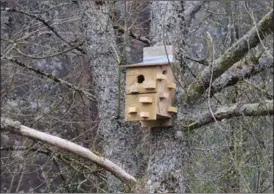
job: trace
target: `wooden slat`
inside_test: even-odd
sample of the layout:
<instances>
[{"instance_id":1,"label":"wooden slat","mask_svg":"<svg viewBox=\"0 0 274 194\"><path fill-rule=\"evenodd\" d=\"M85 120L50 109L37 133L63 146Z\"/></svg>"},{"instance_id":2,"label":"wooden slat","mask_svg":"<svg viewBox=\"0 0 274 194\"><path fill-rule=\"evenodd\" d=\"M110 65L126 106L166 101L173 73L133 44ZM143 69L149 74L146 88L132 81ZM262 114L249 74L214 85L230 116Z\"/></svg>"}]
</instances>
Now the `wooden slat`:
<instances>
[{"instance_id":1,"label":"wooden slat","mask_svg":"<svg viewBox=\"0 0 274 194\"><path fill-rule=\"evenodd\" d=\"M166 80L166 75L162 74L163 73L158 73L156 76L157 80Z\"/></svg>"},{"instance_id":2,"label":"wooden slat","mask_svg":"<svg viewBox=\"0 0 274 194\"><path fill-rule=\"evenodd\" d=\"M139 97L139 102L142 103L152 103L153 101L151 97Z\"/></svg>"},{"instance_id":3,"label":"wooden slat","mask_svg":"<svg viewBox=\"0 0 274 194\"><path fill-rule=\"evenodd\" d=\"M140 112L140 117L145 118L149 118L150 117L150 113L148 112Z\"/></svg>"},{"instance_id":4,"label":"wooden slat","mask_svg":"<svg viewBox=\"0 0 274 194\"><path fill-rule=\"evenodd\" d=\"M177 113L177 108L175 107L170 106L169 108L168 106L167 112L172 113Z\"/></svg>"},{"instance_id":5,"label":"wooden slat","mask_svg":"<svg viewBox=\"0 0 274 194\"><path fill-rule=\"evenodd\" d=\"M149 120L156 120L157 114L157 109L156 105L157 99L158 98L156 93L148 93L146 94L142 94L126 95L125 100L125 120L128 121L132 121ZM140 103L139 100L140 97L149 97L151 102L153 103ZM148 112L150 113L149 118L144 118L140 117L140 112ZM129 113L129 108L132 107L136 107L137 109L137 114L131 113ZM166 111L167 106L164 110ZM142 100L147 100L146 98Z\"/></svg>"},{"instance_id":6,"label":"wooden slat","mask_svg":"<svg viewBox=\"0 0 274 194\"><path fill-rule=\"evenodd\" d=\"M130 114L137 113L137 107L129 107L128 110L129 115Z\"/></svg>"},{"instance_id":7,"label":"wooden slat","mask_svg":"<svg viewBox=\"0 0 274 194\"><path fill-rule=\"evenodd\" d=\"M129 93L132 94L139 93L139 85L135 84L134 84L130 86L129 89Z\"/></svg>"},{"instance_id":8,"label":"wooden slat","mask_svg":"<svg viewBox=\"0 0 274 194\"><path fill-rule=\"evenodd\" d=\"M148 89L156 89L156 82L154 81L148 80L150 81L144 81L143 84L143 88Z\"/></svg>"},{"instance_id":9,"label":"wooden slat","mask_svg":"<svg viewBox=\"0 0 274 194\"><path fill-rule=\"evenodd\" d=\"M165 92L163 92L159 95L160 99L168 99L169 97L169 93Z\"/></svg>"},{"instance_id":10,"label":"wooden slat","mask_svg":"<svg viewBox=\"0 0 274 194\"><path fill-rule=\"evenodd\" d=\"M176 88L176 84L173 82L171 82L167 84L167 87L170 89L175 89Z\"/></svg>"}]
</instances>

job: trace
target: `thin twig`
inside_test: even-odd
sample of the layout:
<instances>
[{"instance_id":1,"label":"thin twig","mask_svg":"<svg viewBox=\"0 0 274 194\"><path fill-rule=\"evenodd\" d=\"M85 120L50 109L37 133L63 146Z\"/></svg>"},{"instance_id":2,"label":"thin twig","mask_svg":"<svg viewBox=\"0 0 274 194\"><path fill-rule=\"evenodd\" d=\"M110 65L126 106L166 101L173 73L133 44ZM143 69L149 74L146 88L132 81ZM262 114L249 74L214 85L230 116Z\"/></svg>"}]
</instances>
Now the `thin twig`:
<instances>
[{"instance_id":1,"label":"thin twig","mask_svg":"<svg viewBox=\"0 0 274 194\"><path fill-rule=\"evenodd\" d=\"M55 76L51 74L48 74L40 70L23 63L17 60L18 59L5 58L5 59L14 63L24 68L26 68L31 71L48 78L67 87L85 95L88 99L95 102L96 101L96 97L92 94L83 89L76 86L70 83L69 82Z\"/></svg>"},{"instance_id":2,"label":"thin twig","mask_svg":"<svg viewBox=\"0 0 274 194\"><path fill-rule=\"evenodd\" d=\"M68 44L70 46L81 52L81 53L86 55L87 54L83 49L78 46L74 47L76 46L67 41L55 30L53 26L51 26L48 22L43 19L38 17L35 15L19 10L12 8L6 8L5 11L18 13L21 14L28 16L37 20L44 24L47 28L51 31L60 39L64 42Z\"/></svg>"}]
</instances>

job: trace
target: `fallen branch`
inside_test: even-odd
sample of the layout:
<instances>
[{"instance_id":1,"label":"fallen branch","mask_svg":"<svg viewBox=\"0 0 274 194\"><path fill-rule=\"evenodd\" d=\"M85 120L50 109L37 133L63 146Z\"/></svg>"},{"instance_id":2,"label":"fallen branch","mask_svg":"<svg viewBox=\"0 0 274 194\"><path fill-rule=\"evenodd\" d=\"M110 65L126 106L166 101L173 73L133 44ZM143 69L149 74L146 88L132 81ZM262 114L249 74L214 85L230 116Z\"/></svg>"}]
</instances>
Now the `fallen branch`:
<instances>
[{"instance_id":1,"label":"fallen branch","mask_svg":"<svg viewBox=\"0 0 274 194\"><path fill-rule=\"evenodd\" d=\"M11 119L1 117L1 130L6 130L12 133L13 133L24 136L41 141L56 146L65 150L71 153L73 153L79 156L90 160L94 162L98 165L107 170L122 181L129 185L135 184L137 182L135 178L129 174L124 170L120 167L115 164L111 161L101 156L95 154L88 149L69 141L56 136L51 135L28 127L20 124L20 122L11 120Z\"/></svg>"},{"instance_id":2,"label":"fallen branch","mask_svg":"<svg viewBox=\"0 0 274 194\"><path fill-rule=\"evenodd\" d=\"M260 39L264 39L267 35L274 31L273 18L273 10L272 10L263 17L259 23L255 26L244 36L240 39L233 45L221 56L215 61L213 68L210 66L206 67L201 73L200 77L195 81L189 85L187 95L188 101L191 102L195 101L199 97L203 94L205 90L209 87L211 74L212 74L211 70L212 68L213 72L212 81L213 81L219 77L225 72L233 65L240 60L247 54L249 50L255 47L260 43ZM258 36L257 29L259 32L259 38Z\"/></svg>"},{"instance_id":3,"label":"fallen branch","mask_svg":"<svg viewBox=\"0 0 274 194\"><path fill-rule=\"evenodd\" d=\"M243 104L239 103L233 104L229 106L225 106L220 108L216 111L214 112L214 116L218 122L224 119L228 119L239 116L260 116L273 115L273 100L266 100L266 101L259 103ZM214 118L210 112L208 112L202 115L201 115L197 118L187 119L183 119L180 121L183 127L184 132L185 131L192 130L206 125L215 122Z\"/></svg>"},{"instance_id":4,"label":"fallen branch","mask_svg":"<svg viewBox=\"0 0 274 194\"><path fill-rule=\"evenodd\" d=\"M63 85L76 91L85 95L88 99L92 101L96 101L96 100L95 96L91 94L83 89L76 86L68 82L53 75L45 73L40 70L30 66L21 62L16 59L4 58L5 59L14 63L20 66L36 73L43 76L48 78L54 81Z\"/></svg>"}]
</instances>

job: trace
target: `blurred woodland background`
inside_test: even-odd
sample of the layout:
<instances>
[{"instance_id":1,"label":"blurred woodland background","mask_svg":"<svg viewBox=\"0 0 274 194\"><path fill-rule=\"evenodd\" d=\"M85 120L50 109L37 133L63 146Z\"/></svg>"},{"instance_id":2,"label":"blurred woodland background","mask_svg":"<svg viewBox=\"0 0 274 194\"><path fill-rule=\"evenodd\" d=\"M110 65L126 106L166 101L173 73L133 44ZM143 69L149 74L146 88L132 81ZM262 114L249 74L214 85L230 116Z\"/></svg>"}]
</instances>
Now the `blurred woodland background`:
<instances>
[{"instance_id":1,"label":"blurred woodland background","mask_svg":"<svg viewBox=\"0 0 274 194\"><path fill-rule=\"evenodd\" d=\"M1 2L1 117L18 121L23 125L74 142L100 156L106 157L137 179L137 183L129 184L93 162L78 155L21 134L17 134L1 125L1 192L69 192L73 193L104 192L184 192L195 193L232 192L273 193L273 1L135 1L73 1L67 0L53 1L27 1L9 0ZM125 69L118 66L142 61L143 47L172 45L177 63L172 67L176 78L176 105L178 109L173 128L141 129L139 122L124 122L124 97Z\"/></svg>"}]
</instances>

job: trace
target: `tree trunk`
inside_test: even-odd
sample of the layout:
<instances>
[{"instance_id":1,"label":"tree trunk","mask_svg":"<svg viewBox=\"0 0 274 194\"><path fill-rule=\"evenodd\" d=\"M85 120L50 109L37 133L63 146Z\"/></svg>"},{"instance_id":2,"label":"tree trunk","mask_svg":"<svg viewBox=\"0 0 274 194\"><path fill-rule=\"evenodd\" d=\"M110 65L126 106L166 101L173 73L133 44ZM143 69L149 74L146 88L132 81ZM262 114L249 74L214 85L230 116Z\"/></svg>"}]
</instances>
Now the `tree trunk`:
<instances>
[{"instance_id":1,"label":"tree trunk","mask_svg":"<svg viewBox=\"0 0 274 194\"><path fill-rule=\"evenodd\" d=\"M119 79L123 80L118 72L117 53L119 53L116 47L115 39L112 25L107 14L103 14L102 11L108 9L108 6L104 4L99 8L94 5L94 1L90 3L83 3L84 15L83 13L82 25L87 37L87 52L90 59L90 66L92 71L92 75L95 86L95 90L97 95L99 127L99 131L102 135L104 140L103 144L104 150L104 155L134 176L135 176L137 168L137 159L133 151L136 145L135 138L136 129L139 125L124 123L122 115L123 115L123 106L121 102L123 91L119 91L118 83ZM122 192L126 188L122 183L122 182L112 175L108 174L107 177L108 192ZM84 8L88 6L88 10Z\"/></svg>"},{"instance_id":2,"label":"tree trunk","mask_svg":"<svg viewBox=\"0 0 274 194\"><path fill-rule=\"evenodd\" d=\"M148 192L185 192L186 186L185 187L184 166L187 159L186 150L186 145L182 136L182 134L179 130L179 126L175 124L173 128L155 128L151 129L150 138L150 154L147 172L147 188ZM182 51L183 45L183 34L176 36L176 33L184 33L184 28L177 24L184 25L183 8L183 2L171 2L167 1L161 2L156 1L152 2L151 9L152 17L150 34L153 45L164 45L173 44L174 50ZM179 110L178 115L183 114ZM177 45L172 43L177 42Z\"/></svg>"}]
</instances>

